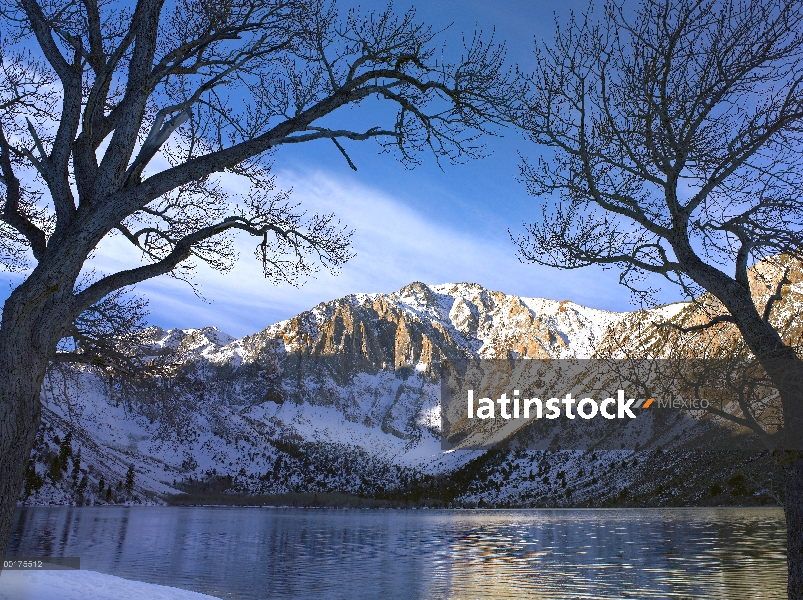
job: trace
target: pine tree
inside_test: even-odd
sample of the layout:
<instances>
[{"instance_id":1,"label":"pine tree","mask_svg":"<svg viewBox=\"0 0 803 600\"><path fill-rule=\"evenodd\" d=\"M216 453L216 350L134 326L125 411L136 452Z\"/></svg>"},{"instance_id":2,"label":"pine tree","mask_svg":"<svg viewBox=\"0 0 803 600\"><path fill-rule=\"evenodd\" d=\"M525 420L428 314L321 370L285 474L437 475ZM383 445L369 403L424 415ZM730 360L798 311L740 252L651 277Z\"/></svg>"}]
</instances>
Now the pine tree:
<instances>
[{"instance_id":1,"label":"pine tree","mask_svg":"<svg viewBox=\"0 0 803 600\"><path fill-rule=\"evenodd\" d=\"M79 480L80 474L81 451L80 446L77 451L73 457L73 468L72 472L73 486L77 485Z\"/></svg>"},{"instance_id":2,"label":"pine tree","mask_svg":"<svg viewBox=\"0 0 803 600\"><path fill-rule=\"evenodd\" d=\"M125 487L126 490L130 495L133 491L135 478L135 474L134 465L130 464L126 474Z\"/></svg>"},{"instance_id":3,"label":"pine tree","mask_svg":"<svg viewBox=\"0 0 803 600\"><path fill-rule=\"evenodd\" d=\"M59 461L60 467L62 471L67 471L68 465L68 458L72 456L72 451L71 442L72 436L71 431L68 431L60 445L59 456Z\"/></svg>"},{"instance_id":4,"label":"pine tree","mask_svg":"<svg viewBox=\"0 0 803 600\"><path fill-rule=\"evenodd\" d=\"M60 461L58 456L55 456L52 460L48 474L53 484L60 482L62 476L61 465Z\"/></svg>"},{"instance_id":5,"label":"pine tree","mask_svg":"<svg viewBox=\"0 0 803 600\"><path fill-rule=\"evenodd\" d=\"M25 475L25 488L24 486L25 496L29 496L33 492L37 492L43 484L42 477L37 473L34 460L30 460Z\"/></svg>"}]
</instances>

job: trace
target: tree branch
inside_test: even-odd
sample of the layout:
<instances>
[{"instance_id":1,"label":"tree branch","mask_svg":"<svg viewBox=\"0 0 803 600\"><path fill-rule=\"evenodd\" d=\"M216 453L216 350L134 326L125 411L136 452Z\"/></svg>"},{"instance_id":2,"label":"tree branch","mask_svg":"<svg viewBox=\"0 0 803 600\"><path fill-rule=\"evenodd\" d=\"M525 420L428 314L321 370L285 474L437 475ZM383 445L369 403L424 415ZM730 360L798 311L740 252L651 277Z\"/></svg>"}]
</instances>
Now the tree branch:
<instances>
[{"instance_id":1,"label":"tree branch","mask_svg":"<svg viewBox=\"0 0 803 600\"><path fill-rule=\"evenodd\" d=\"M48 23L42 10L36 0L20 0L20 4L27 16L37 41L43 52L47 60L56 72L65 87L71 83L73 78L72 67L59 50L51 34L52 28Z\"/></svg>"},{"instance_id":2,"label":"tree branch","mask_svg":"<svg viewBox=\"0 0 803 600\"><path fill-rule=\"evenodd\" d=\"M102 196L110 190L118 189L121 178L123 178L137 139L145 109L151 80L151 70L156 50L160 16L163 0L138 0L131 23L131 27L135 34L126 82L125 93L119 105L120 111L114 132L101 162L94 187L95 195Z\"/></svg>"},{"instance_id":3,"label":"tree branch","mask_svg":"<svg viewBox=\"0 0 803 600\"><path fill-rule=\"evenodd\" d=\"M790 284L791 282L788 277L790 269L787 266L782 277L778 283L774 294L768 298L762 318L765 322L769 323L769 320L773 306L776 301L782 300L782 290L784 286Z\"/></svg>"},{"instance_id":4,"label":"tree branch","mask_svg":"<svg viewBox=\"0 0 803 600\"><path fill-rule=\"evenodd\" d=\"M352 170L357 171L357 168L341 144L338 142L336 136L331 138L337 148L345 158L349 166Z\"/></svg>"},{"instance_id":5,"label":"tree branch","mask_svg":"<svg viewBox=\"0 0 803 600\"><path fill-rule=\"evenodd\" d=\"M192 246L197 243L233 227L232 223L225 221L224 222L203 228L185 237L176 243L172 251L160 261L150 264L116 273L105 277L94 283L75 296L73 303L72 314L76 316L115 290L135 284L157 276L171 272L178 264L188 258L192 253Z\"/></svg>"},{"instance_id":6,"label":"tree branch","mask_svg":"<svg viewBox=\"0 0 803 600\"><path fill-rule=\"evenodd\" d=\"M30 246L35 258L41 261L46 250L46 237L44 232L33 224L27 217L20 212L21 194L20 182L13 170L11 159L11 149L6 139L2 126L0 126L0 170L6 189L6 197L0 218L24 236Z\"/></svg>"},{"instance_id":7,"label":"tree branch","mask_svg":"<svg viewBox=\"0 0 803 600\"><path fill-rule=\"evenodd\" d=\"M684 327L670 321L660 322L654 323L654 326L658 328L665 327L670 327L679 331L682 333L686 333L703 330L722 323L735 323L734 318L730 315L719 315L707 323L690 327Z\"/></svg>"},{"instance_id":8,"label":"tree branch","mask_svg":"<svg viewBox=\"0 0 803 600\"><path fill-rule=\"evenodd\" d=\"M752 418L744 418L733 415L716 407L710 406L704 410L709 413L749 429L758 435L763 441L772 443L772 436L766 431Z\"/></svg>"},{"instance_id":9,"label":"tree branch","mask_svg":"<svg viewBox=\"0 0 803 600\"><path fill-rule=\"evenodd\" d=\"M240 230L261 239L257 252L267 273L268 264L280 269L280 263L268 256L269 245L268 234L273 233L292 249L297 263L303 265L305 252L315 253L322 262L331 266L338 266L350 258L347 250L351 233L338 233L331 228L331 215L321 219L313 218L309 233L304 233L297 224L301 221L289 221L288 226L281 226L273 222L265 222L265 216L251 219L240 216L230 216L215 224L197 230L184 236L173 244L172 249L159 260L153 263L104 277L75 296L72 314L78 314L114 291L172 271L183 261L194 254L193 248L210 238L229 230ZM120 230L136 246L153 258L157 256L139 243L138 236L145 231L133 233L121 225ZM168 233L150 229L164 240L170 242Z\"/></svg>"}]
</instances>

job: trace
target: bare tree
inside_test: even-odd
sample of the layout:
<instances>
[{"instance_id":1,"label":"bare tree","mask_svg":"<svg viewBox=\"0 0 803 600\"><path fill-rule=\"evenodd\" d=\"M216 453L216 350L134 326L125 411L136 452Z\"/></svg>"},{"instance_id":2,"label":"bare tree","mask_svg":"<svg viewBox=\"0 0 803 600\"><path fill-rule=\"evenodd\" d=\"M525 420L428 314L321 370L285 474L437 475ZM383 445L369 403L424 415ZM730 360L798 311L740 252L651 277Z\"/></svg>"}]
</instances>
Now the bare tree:
<instances>
[{"instance_id":1,"label":"bare tree","mask_svg":"<svg viewBox=\"0 0 803 600\"><path fill-rule=\"evenodd\" d=\"M644 302L651 298L648 275L662 277L693 297L708 290L725 309L703 327L732 322L781 393L783 428L773 439L788 463L785 510L788 530L789 598L803 598L803 365L769 321L773 301L758 307L750 293L748 269L759 260L781 254L800 262L803 237L803 155L800 150L803 121L803 3L793 0L742 2L727 0L643 0L636 6L606 4L601 20L588 15L558 27L554 42L539 48L529 105L520 120L530 140L551 150L536 161L523 160L520 173L531 194L543 200L541 218L516 239L522 260L568 269L596 264L621 269L621 280Z\"/></svg>"},{"instance_id":2,"label":"bare tree","mask_svg":"<svg viewBox=\"0 0 803 600\"><path fill-rule=\"evenodd\" d=\"M6 268L26 271L24 282L15 288L3 307L0 348L0 548L6 548L23 474L40 417L40 388L49 361L81 315L119 289L165 273L183 278L199 260L225 271L235 258L229 235L240 231L257 238L256 254L268 279L296 281L321 266L335 270L350 257L350 233L330 215L305 216L284 194L275 192L265 159L271 148L317 140L330 140L352 168L343 140L375 140L407 164L415 164L423 151L452 163L483 154L478 137L506 119L510 105L521 89L512 73L503 70L504 49L475 38L466 43L459 61L442 59L434 30L417 22L412 12L338 16L333 4L319 0L138 0L135 4L105 0L3 0L0 11L3 35L0 80L0 182L2 201L0 255ZM120 234L145 261L141 266L105 275L84 286L76 285L88 256L104 238ZM370 102L390 104L395 110L370 112L379 121L359 131L330 126L338 109ZM249 178L251 189L243 199L231 198L215 175L223 170ZM391 114L387 124L376 114Z\"/></svg>"}]
</instances>

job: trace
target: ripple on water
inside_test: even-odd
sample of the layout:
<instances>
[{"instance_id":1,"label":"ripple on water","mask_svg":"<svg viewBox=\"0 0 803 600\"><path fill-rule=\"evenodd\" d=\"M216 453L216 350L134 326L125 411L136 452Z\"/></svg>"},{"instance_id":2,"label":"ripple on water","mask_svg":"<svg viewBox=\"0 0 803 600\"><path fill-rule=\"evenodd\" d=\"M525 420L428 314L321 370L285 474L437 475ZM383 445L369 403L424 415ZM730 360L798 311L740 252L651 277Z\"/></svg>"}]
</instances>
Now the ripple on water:
<instances>
[{"instance_id":1,"label":"ripple on water","mask_svg":"<svg viewBox=\"0 0 803 600\"><path fill-rule=\"evenodd\" d=\"M694 509L417 511L306 509L114 507L94 508L38 507L18 509L9 554L28 555L81 556L83 568L159 584L167 584L223 597L245 600L271 598L527 598L784 598L786 585L784 513L776 509Z\"/></svg>"}]
</instances>

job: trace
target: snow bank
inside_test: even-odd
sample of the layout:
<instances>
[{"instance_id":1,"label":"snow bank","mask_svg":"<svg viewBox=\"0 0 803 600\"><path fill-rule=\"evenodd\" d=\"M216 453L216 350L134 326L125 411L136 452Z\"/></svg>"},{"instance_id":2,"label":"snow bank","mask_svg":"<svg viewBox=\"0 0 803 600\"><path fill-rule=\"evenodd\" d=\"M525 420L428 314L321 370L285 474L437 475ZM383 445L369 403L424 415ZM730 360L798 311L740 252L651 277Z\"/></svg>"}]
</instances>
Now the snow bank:
<instances>
[{"instance_id":1,"label":"snow bank","mask_svg":"<svg viewBox=\"0 0 803 600\"><path fill-rule=\"evenodd\" d=\"M215 597L177 588L130 580L93 571L71 570L37 571L16 571L4 570L0 576L0 600L144 600L208 600Z\"/></svg>"}]
</instances>

